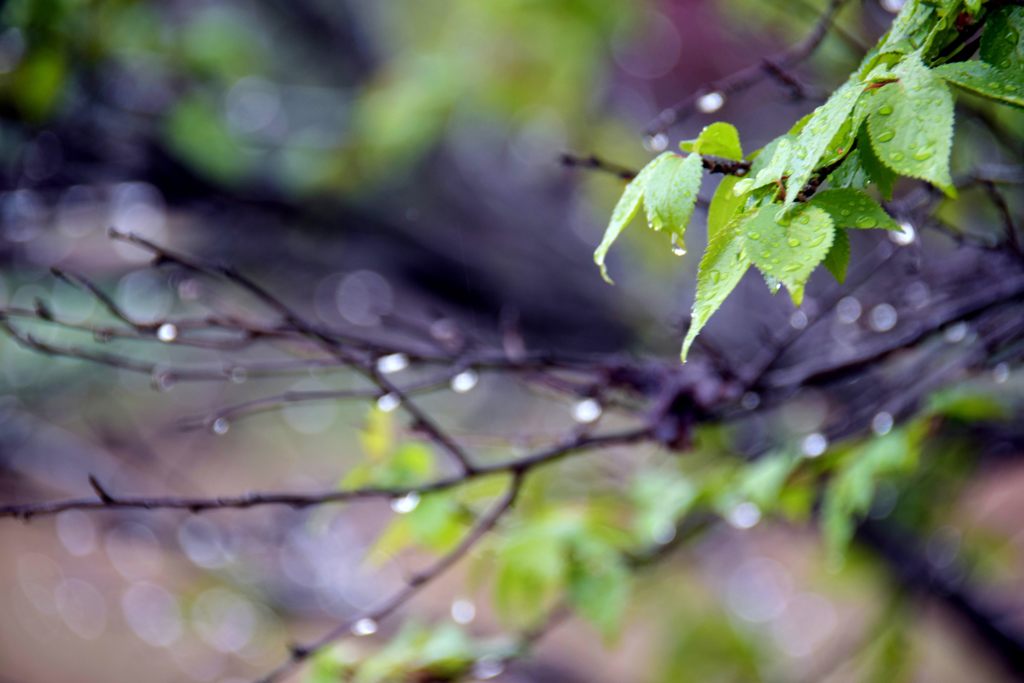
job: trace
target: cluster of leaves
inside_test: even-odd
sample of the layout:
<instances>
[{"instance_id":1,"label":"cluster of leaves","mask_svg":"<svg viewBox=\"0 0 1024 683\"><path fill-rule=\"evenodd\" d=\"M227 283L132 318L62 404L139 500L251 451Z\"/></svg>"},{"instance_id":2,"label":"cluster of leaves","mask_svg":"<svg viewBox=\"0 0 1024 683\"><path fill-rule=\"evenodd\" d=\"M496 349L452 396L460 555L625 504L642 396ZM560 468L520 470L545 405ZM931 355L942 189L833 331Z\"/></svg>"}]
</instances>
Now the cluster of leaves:
<instances>
[{"instance_id":1,"label":"cluster of leaves","mask_svg":"<svg viewBox=\"0 0 1024 683\"><path fill-rule=\"evenodd\" d=\"M606 281L605 257L611 245L643 206L650 228L670 233L676 253L684 253L683 238L696 201L705 164L714 169L733 161L710 202L707 224L707 248L700 262L691 323L681 350L683 361L695 337L753 264L774 293L784 284L796 306L801 304L806 283L817 266L823 264L840 282L844 279L850 256L848 229L896 229L900 227L866 190L873 188L885 199L891 199L894 182L900 176L926 181L953 198L956 193L949 169L954 120L953 98L946 81L1006 104L1021 106L1024 89L1024 8L1006 5L990 10L982 0L908 0L889 31L869 53L855 73L822 105L764 147L744 157L737 130L729 124L719 122L706 127L697 138L680 144L685 156L667 152L655 158L626 186L594 257ZM979 60L959 61L959 41L969 27L984 20Z\"/></svg>"}]
</instances>

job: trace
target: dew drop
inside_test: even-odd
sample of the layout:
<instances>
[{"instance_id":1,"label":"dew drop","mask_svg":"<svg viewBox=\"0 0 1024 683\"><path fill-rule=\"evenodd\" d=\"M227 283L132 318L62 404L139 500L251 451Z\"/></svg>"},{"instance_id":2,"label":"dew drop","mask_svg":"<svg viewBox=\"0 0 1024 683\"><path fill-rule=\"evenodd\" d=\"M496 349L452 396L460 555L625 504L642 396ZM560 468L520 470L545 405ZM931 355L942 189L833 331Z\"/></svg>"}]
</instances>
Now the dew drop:
<instances>
[{"instance_id":1,"label":"dew drop","mask_svg":"<svg viewBox=\"0 0 1024 683\"><path fill-rule=\"evenodd\" d=\"M908 221L903 221L899 223L900 231L889 231L889 239L896 244L901 246L905 246L913 243L916 237L916 232L914 226Z\"/></svg>"},{"instance_id":2,"label":"dew drop","mask_svg":"<svg viewBox=\"0 0 1024 683\"><path fill-rule=\"evenodd\" d=\"M992 373L994 383L1002 384L1008 381L1010 374L1010 370L1008 364L1004 362L1000 362L994 367Z\"/></svg>"},{"instance_id":3,"label":"dew drop","mask_svg":"<svg viewBox=\"0 0 1024 683\"><path fill-rule=\"evenodd\" d=\"M960 321L946 328L943 334L945 341L952 344L958 343L964 340L967 336L969 328L966 322Z\"/></svg>"},{"instance_id":4,"label":"dew drop","mask_svg":"<svg viewBox=\"0 0 1024 683\"><path fill-rule=\"evenodd\" d=\"M856 298L848 296L841 299L836 306L836 312L838 320L843 323L850 324L854 323L859 319L862 312L862 307L860 303Z\"/></svg>"},{"instance_id":5,"label":"dew drop","mask_svg":"<svg viewBox=\"0 0 1024 683\"><path fill-rule=\"evenodd\" d=\"M420 494L414 491L399 498L393 499L390 504L391 510L398 514L406 514L410 513L416 509L420 501Z\"/></svg>"},{"instance_id":6,"label":"dew drop","mask_svg":"<svg viewBox=\"0 0 1024 683\"><path fill-rule=\"evenodd\" d=\"M755 503L747 501L738 504L731 509L726 516L726 521L735 528L740 529L749 529L757 525L762 516L761 510Z\"/></svg>"},{"instance_id":7,"label":"dew drop","mask_svg":"<svg viewBox=\"0 0 1024 683\"><path fill-rule=\"evenodd\" d=\"M164 323L159 326L157 330L157 337L161 342L168 343L175 341L178 335L178 328L172 323Z\"/></svg>"},{"instance_id":8,"label":"dew drop","mask_svg":"<svg viewBox=\"0 0 1024 683\"><path fill-rule=\"evenodd\" d=\"M897 162L902 161L904 157L903 153L899 152L892 152L889 156L890 160Z\"/></svg>"},{"instance_id":9,"label":"dew drop","mask_svg":"<svg viewBox=\"0 0 1024 683\"><path fill-rule=\"evenodd\" d=\"M224 435L230 430L230 423L225 417L221 417L215 419L211 425L211 430L214 435Z\"/></svg>"},{"instance_id":10,"label":"dew drop","mask_svg":"<svg viewBox=\"0 0 1024 683\"><path fill-rule=\"evenodd\" d=\"M800 240L795 238L788 238L788 243L790 247L799 247L801 244Z\"/></svg>"},{"instance_id":11,"label":"dew drop","mask_svg":"<svg viewBox=\"0 0 1024 683\"><path fill-rule=\"evenodd\" d=\"M599 401L593 398L587 398L578 402L573 409L573 419L577 422L586 424L594 422L601 416L603 409Z\"/></svg>"},{"instance_id":12,"label":"dew drop","mask_svg":"<svg viewBox=\"0 0 1024 683\"><path fill-rule=\"evenodd\" d=\"M452 619L457 623L463 625L470 623L475 619L476 613L476 608L473 602L467 599L458 599L452 602L450 610Z\"/></svg>"},{"instance_id":13,"label":"dew drop","mask_svg":"<svg viewBox=\"0 0 1024 683\"><path fill-rule=\"evenodd\" d=\"M751 232L747 234L749 238L756 241L760 239L760 233L756 232Z\"/></svg>"},{"instance_id":14,"label":"dew drop","mask_svg":"<svg viewBox=\"0 0 1024 683\"><path fill-rule=\"evenodd\" d=\"M913 155L914 160L922 161L927 160L933 156L933 152L929 149L923 149L916 151Z\"/></svg>"},{"instance_id":15,"label":"dew drop","mask_svg":"<svg viewBox=\"0 0 1024 683\"><path fill-rule=\"evenodd\" d=\"M500 659L493 657L484 656L477 660L472 667L471 674L476 680L488 680L493 679L502 674L504 670L504 665Z\"/></svg>"},{"instance_id":16,"label":"dew drop","mask_svg":"<svg viewBox=\"0 0 1024 683\"><path fill-rule=\"evenodd\" d=\"M877 332L885 332L894 328L898 321L898 315L894 307L887 303L882 303L872 308L869 318L869 323L872 329Z\"/></svg>"},{"instance_id":17,"label":"dew drop","mask_svg":"<svg viewBox=\"0 0 1024 683\"><path fill-rule=\"evenodd\" d=\"M377 371L383 374L392 374L403 370L408 367L409 363L408 355L401 353L394 353L380 357L377 361L376 365Z\"/></svg>"},{"instance_id":18,"label":"dew drop","mask_svg":"<svg viewBox=\"0 0 1024 683\"><path fill-rule=\"evenodd\" d=\"M789 320L790 326L797 330L801 330L806 328L809 322L807 315L802 310L797 310L792 313Z\"/></svg>"},{"instance_id":19,"label":"dew drop","mask_svg":"<svg viewBox=\"0 0 1024 683\"><path fill-rule=\"evenodd\" d=\"M894 419L890 412L885 411L881 411L873 416L871 423L871 431L877 435L883 436L889 433L892 429L894 425Z\"/></svg>"},{"instance_id":20,"label":"dew drop","mask_svg":"<svg viewBox=\"0 0 1024 683\"><path fill-rule=\"evenodd\" d=\"M698 99L696 105L698 110L702 113L708 114L713 113L721 109L725 102L725 98L724 94L718 91L714 91L703 95Z\"/></svg>"},{"instance_id":21,"label":"dew drop","mask_svg":"<svg viewBox=\"0 0 1024 683\"><path fill-rule=\"evenodd\" d=\"M746 392L741 399L741 406L746 410L754 410L760 405L761 399L759 395L755 392Z\"/></svg>"},{"instance_id":22,"label":"dew drop","mask_svg":"<svg viewBox=\"0 0 1024 683\"><path fill-rule=\"evenodd\" d=\"M863 228L870 228L876 226L877 224L876 220L870 216L860 216L856 221L857 226Z\"/></svg>"},{"instance_id":23,"label":"dew drop","mask_svg":"<svg viewBox=\"0 0 1024 683\"><path fill-rule=\"evenodd\" d=\"M684 244L682 240L677 234L672 237L672 251L674 255L679 256L684 256L687 252Z\"/></svg>"},{"instance_id":24,"label":"dew drop","mask_svg":"<svg viewBox=\"0 0 1024 683\"><path fill-rule=\"evenodd\" d=\"M451 389L457 393L466 393L475 388L479 380L479 375L474 369L467 369L452 377L450 384Z\"/></svg>"},{"instance_id":25,"label":"dew drop","mask_svg":"<svg viewBox=\"0 0 1024 683\"><path fill-rule=\"evenodd\" d=\"M828 449L828 440L826 436L818 431L805 436L801 443L801 451L805 457L812 458L816 458L822 455Z\"/></svg>"},{"instance_id":26,"label":"dew drop","mask_svg":"<svg viewBox=\"0 0 1024 683\"><path fill-rule=\"evenodd\" d=\"M368 636L374 634L378 629L378 624L374 619L366 617L358 620L354 623L351 629L353 635L360 636Z\"/></svg>"},{"instance_id":27,"label":"dew drop","mask_svg":"<svg viewBox=\"0 0 1024 683\"><path fill-rule=\"evenodd\" d=\"M663 151L667 148L669 140L667 135L663 133L658 133L653 135L649 135L644 138L644 147L650 151L655 152Z\"/></svg>"},{"instance_id":28,"label":"dew drop","mask_svg":"<svg viewBox=\"0 0 1024 683\"><path fill-rule=\"evenodd\" d=\"M878 137L879 142L887 142L892 140L895 136L894 131L889 130L881 133Z\"/></svg>"},{"instance_id":29,"label":"dew drop","mask_svg":"<svg viewBox=\"0 0 1024 683\"><path fill-rule=\"evenodd\" d=\"M379 397L376 402L376 405L379 410L383 412L391 412L398 408L401 402L397 396L391 393L387 393Z\"/></svg>"},{"instance_id":30,"label":"dew drop","mask_svg":"<svg viewBox=\"0 0 1024 683\"><path fill-rule=\"evenodd\" d=\"M878 114L885 116L891 115L893 111L892 107L888 105L885 105L878 110Z\"/></svg>"}]
</instances>

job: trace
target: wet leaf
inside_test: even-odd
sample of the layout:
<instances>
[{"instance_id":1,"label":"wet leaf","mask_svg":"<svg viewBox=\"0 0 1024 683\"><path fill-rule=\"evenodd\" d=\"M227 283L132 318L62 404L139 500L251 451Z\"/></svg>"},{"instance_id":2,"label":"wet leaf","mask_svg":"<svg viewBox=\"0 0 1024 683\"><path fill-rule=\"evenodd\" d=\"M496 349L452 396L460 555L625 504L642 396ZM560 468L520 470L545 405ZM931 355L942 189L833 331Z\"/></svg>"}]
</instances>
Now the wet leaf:
<instances>
[{"instance_id":1,"label":"wet leaf","mask_svg":"<svg viewBox=\"0 0 1024 683\"><path fill-rule=\"evenodd\" d=\"M681 350L681 359L685 362L688 351L699 332L736 286L750 266L750 261L745 254L743 248L744 241L739 229L743 216L736 217L710 241L699 265L695 301L692 309L690 325Z\"/></svg>"},{"instance_id":2,"label":"wet leaf","mask_svg":"<svg viewBox=\"0 0 1024 683\"><path fill-rule=\"evenodd\" d=\"M998 102L1024 108L1024 65L1012 70L1002 70L980 60L943 65L935 69L936 73L946 80L955 85Z\"/></svg>"},{"instance_id":3,"label":"wet leaf","mask_svg":"<svg viewBox=\"0 0 1024 683\"><path fill-rule=\"evenodd\" d=\"M786 212L776 204L770 204L763 207L742 225L744 250L751 260L765 274L778 279L786 286L795 305L802 303L804 286L811 273L822 262L829 250L834 238L833 222L826 210L813 206L803 205Z\"/></svg>"},{"instance_id":4,"label":"wet leaf","mask_svg":"<svg viewBox=\"0 0 1024 683\"><path fill-rule=\"evenodd\" d=\"M950 196L956 196L949 168L953 128L953 101L949 90L938 76L924 65L919 56L911 55L902 60L892 71L899 80L873 91L870 97L871 110L867 120L867 126L874 150L881 162L899 174L925 180L940 188Z\"/></svg>"},{"instance_id":5,"label":"wet leaf","mask_svg":"<svg viewBox=\"0 0 1024 683\"><path fill-rule=\"evenodd\" d=\"M818 207L828 212L836 227L865 229L880 228L890 230L900 230L900 226L891 218L879 204L862 191L846 188L837 188L823 191L814 196L807 204Z\"/></svg>"}]
</instances>

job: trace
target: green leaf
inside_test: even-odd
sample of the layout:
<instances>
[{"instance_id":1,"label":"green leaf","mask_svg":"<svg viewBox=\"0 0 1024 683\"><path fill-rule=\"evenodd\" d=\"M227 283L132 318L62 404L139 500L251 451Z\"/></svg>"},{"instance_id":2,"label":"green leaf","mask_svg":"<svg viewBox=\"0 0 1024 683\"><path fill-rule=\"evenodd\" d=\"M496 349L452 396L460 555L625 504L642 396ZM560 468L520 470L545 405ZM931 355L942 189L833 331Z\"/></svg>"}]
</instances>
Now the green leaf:
<instances>
[{"instance_id":1,"label":"green leaf","mask_svg":"<svg viewBox=\"0 0 1024 683\"><path fill-rule=\"evenodd\" d=\"M870 141L866 126L862 126L858 136L858 151L860 158L860 163L870 179L876 186L884 199L891 200L897 176L894 171L879 160Z\"/></svg>"},{"instance_id":2,"label":"green leaf","mask_svg":"<svg viewBox=\"0 0 1024 683\"><path fill-rule=\"evenodd\" d=\"M954 388L939 392L930 397L927 406L927 413L935 415L940 415L962 421L972 423L1003 420L1011 417L1011 411L994 395L975 389Z\"/></svg>"},{"instance_id":3,"label":"green leaf","mask_svg":"<svg viewBox=\"0 0 1024 683\"><path fill-rule=\"evenodd\" d=\"M743 248L744 240L738 229L743 216L736 216L732 222L711 239L699 265L695 301L692 309L690 325L681 350L681 360L685 362L688 351L696 337L712 315L720 306L740 281L750 265L750 261L745 254Z\"/></svg>"},{"instance_id":4,"label":"green leaf","mask_svg":"<svg viewBox=\"0 0 1024 683\"><path fill-rule=\"evenodd\" d=\"M986 21L980 44L980 58L1000 70L1015 70L1019 74L1024 65L1024 8L1017 6L1006 6L993 11Z\"/></svg>"},{"instance_id":5,"label":"green leaf","mask_svg":"<svg viewBox=\"0 0 1024 683\"><path fill-rule=\"evenodd\" d=\"M508 623L520 626L532 626L546 611L554 601L565 582L568 570L568 561L564 539L564 530L550 520L531 521L522 524L503 539L498 551L495 585L495 604L500 616Z\"/></svg>"},{"instance_id":6,"label":"green leaf","mask_svg":"<svg viewBox=\"0 0 1024 683\"><path fill-rule=\"evenodd\" d=\"M620 629L623 615L628 605L631 588L631 576L618 553L611 548L588 537L580 537L573 545L573 560L568 579L568 599L578 613L597 627L608 641L613 639Z\"/></svg>"},{"instance_id":7,"label":"green leaf","mask_svg":"<svg viewBox=\"0 0 1024 683\"><path fill-rule=\"evenodd\" d=\"M673 534L678 521L693 503L697 495L697 489L691 481L674 470L642 471L633 482L631 494L635 507L633 526L636 533L645 546L661 542Z\"/></svg>"},{"instance_id":8,"label":"green leaf","mask_svg":"<svg viewBox=\"0 0 1024 683\"><path fill-rule=\"evenodd\" d=\"M842 228L836 228L832 245L824 260L824 265L839 283L844 283L851 254L850 247L849 237L846 230Z\"/></svg>"},{"instance_id":9,"label":"green leaf","mask_svg":"<svg viewBox=\"0 0 1024 683\"><path fill-rule=\"evenodd\" d=\"M1024 66L1013 69L1001 70L987 63L979 61L971 61L943 65L936 68L934 72L955 85L995 101L1019 107L1024 107Z\"/></svg>"},{"instance_id":10,"label":"green leaf","mask_svg":"<svg viewBox=\"0 0 1024 683\"><path fill-rule=\"evenodd\" d=\"M836 188L844 188L863 189L867 187L870 182L870 176L862 163L860 150L854 148L838 168L829 175L828 180L829 185Z\"/></svg>"},{"instance_id":11,"label":"green leaf","mask_svg":"<svg viewBox=\"0 0 1024 683\"><path fill-rule=\"evenodd\" d=\"M707 219L707 235L709 241L715 238L720 232L736 215L741 209L745 202L745 196L734 193L734 188L741 178L736 176L724 176L720 182L709 204Z\"/></svg>"},{"instance_id":12,"label":"green leaf","mask_svg":"<svg viewBox=\"0 0 1024 683\"><path fill-rule=\"evenodd\" d=\"M795 305L802 303L804 286L811 273L823 260L830 249L834 236L833 223L828 213L818 207L803 205L786 212L775 203L764 206L743 224L744 251L762 272L779 280L786 286Z\"/></svg>"},{"instance_id":13,"label":"green leaf","mask_svg":"<svg viewBox=\"0 0 1024 683\"><path fill-rule=\"evenodd\" d=\"M772 183L779 183L790 167L794 153L794 141L788 136L783 136L770 143L753 162L749 175L753 178L746 178L737 183L735 191L740 194L752 191Z\"/></svg>"},{"instance_id":14,"label":"green leaf","mask_svg":"<svg viewBox=\"0 0 1024 683\"><path fill-rule=\"evenodd\" d=\"M594 252L594 262L599 268L603 279L610 284L614 283L608 274L605 262L606 256L611 246L636 215L641 205L644 195L644 184L655 168L668 158L676 156L670 153L665 153L657 157L646 165L634 179L627 184L611 216L607 229L601 242Z\"/></svg>"},{"instance_id":15,"label":"green leaf","mask_svg":"<svg viewBox=\"0 0 1024 683\"><path fill-rule=\"evenodd\" d=\"M791 162L791 171L786 184L786 207L791 204L809 180L833 141L847 122L864 88L857 79L851 78L831 95L827 102L815 110L797 138Z\"/></svg>"},{"instance_id":16,"label":"green leaf","mask_svg":"<svg viewBox=\"0 0 1024 683\"><path fill-rule=\"evenodd\" d=\"M940 188L949 196L956 196L949 168L953 128L953 99L948 89L939 77L924 65L918 55L908 55L892 71L899 80L872 91L869 100L871 107L867 125L873 147L882 163L902 175L925 180Z\"/></svg>"},{"instance_id":17,"label":"green leaf","mask_svg":"<svg viewBox=\"0 0 1024 683\"><path fill-rule=\"evenodd\" d=\"M933 16L937 9L927 0L907 0L904 4L878 50L879 54L893 52L908 54L916 51L925 46L934 23Z\"/></svg>"},{"instance_id":18,"label":"green leaf","mask_svg":"<svg viewBox=\"0 0 1024 683\"><path fill-rule=\"evenodd\" d=\"M734 492L740 499L755 503L763 511L772 510L777 506L779 497L787 479L801 460L790 453L782 452L765 455L744 469Z\"/></svg>"},{"instance_id":19,"label":"green leaf","mask_svg":"<svg viewBox=\"0 0 1024 683\"><path fill-rule=\"evenodd\" d=\"M680 147L683 151L735 160L743 160L743 155L738 131L733 125L723 122L715 122L704 128L695 140L681 142Z\"/></svg>"},{"instance_id":20,"label":"green leaf","mask_svg":"<svg viewBox=\"0 0 1024 683\"><path fill-rule=\"evenodd\" d=\"M703 173L703 169L700 156L693 154L683 158L673 154L669 154L653 168L644 181L643 192L643 201L650 226L657 231L666 230L672 234L674 242L681 248L685 249L684 238L686 228L695 205Z\"/></svg>"},{"instance_id":21,"label":"green leaf","mask_svg":"<svg viewBox=\"0 0 1024 683\"><path fill-rule=\"evenodd\" d=\"M811 206L816 206L828 212L835 226L866 229L877 228L892 230L900 230L900 226L891 218L879 204L862 191L846 188L836 188L817 193L807 204Z\"/></svg>"},{"instance_id":22,"label":"green leaf","mask_svg":"<svg viewBox=\"0 0 1024 683\"><path fill-rule=\"evenodd\" d=\"M903 428L894 430L886 435L870 439L858 448L853 449L842 463L826 488L822 511L822 520L827 549L833 561L841 560L847 546L853 535L856 519L866 514L869 510L878 480L883 477L907 471L917 463L920 447L920 430Z\"/></svg>"}]
</instances>

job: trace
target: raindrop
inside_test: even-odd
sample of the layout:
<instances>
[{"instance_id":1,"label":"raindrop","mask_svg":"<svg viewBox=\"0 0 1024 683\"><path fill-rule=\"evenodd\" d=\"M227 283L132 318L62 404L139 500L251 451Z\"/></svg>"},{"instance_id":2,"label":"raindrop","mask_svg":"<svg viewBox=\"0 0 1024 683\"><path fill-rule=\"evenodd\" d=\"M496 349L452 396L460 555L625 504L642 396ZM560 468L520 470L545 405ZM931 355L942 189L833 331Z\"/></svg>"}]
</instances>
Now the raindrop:
<instances>
[{"instance_id":1,"label":"raindrop","mask_svg":"<svg viewBox=\"0 0 1024 683\"><path fill-rule=\"evenodd\" d=\"M1000 384L1007 382L1010 375L1010 370L1008 364L1004 362L1000 362L993 369L993 381Z\"/></svg>"},{"instance_id":2,"label":"raindrop","mask_svg":"<svg viewBox=\"0 0 1024 683\"><path fill-rule=\"evenodd\" d=\"M890 160L898 162L903 160L904 156L901 152L894 152L889 155Z\"/></svg>"},{"instance_id":3,"label":"raindrop","mask_svg":"<svg viewBox=\"0 0 1024 683\"><path fill-rule=\"evenodd\" d=\"M479 375L474 369L467 369L452 377L450 384L451 389L457 393L466 393L472 390L477 384L479 380Z\"/></svg>"},{"instance_id":4,"label":"raindrop","mask_svg":"<svg viewBox=\"0 0 1024 683\"><path fill-rule=\"evenodd\" d=\"M474 663L470 674L477 680L489 680L495 678L503 673L504 669L504 664L500 659L493 657L482 657Z\"/></svg>"},{"instance_id":5,"label":"raindrop","mask_svg":"<svg viewBox=\"0 0 1024 683\"><path fill-rule=\"evenodd\" d=\"M894 131L889 130L881 133L878 137L878 141L884 143L892 140L895 136Z\"/></svg>"},{"instance_id":6,"label":"raindrop","mask_svg":"<svg viewBox=\"0 0 1024 683\"><path fill-rule=\"evenodd\" d=\"M409 358L403 353L394 353L379 358L376 365L378 372L385 374L390 374L402 371L409 366Z\"/></svg>"},{"instance_id":7,"label":"raindrop","mask_svg":"<svg viewBox=\"0 0 1024 683\"><path fill-rule=\"evenodd\" d=\"M815 458L820 456L828 449L828 440L826 436L819 432L815 432L804 437L801 444L801 450L804 455L809 458Z\"/></svg>"},{"instance_id":8,"label":"raindrop","mask_svg":"<svg viewBox=\"0 0 1024 683\"><path fill-rule=\"evenodd\" d=\"M230 427L229 421L223 417L215 419L211 425L211 430L214 435L224 435L229 431Z\"/></svg>"},{"instance_id":9,"label":"raindrop","mask_svg":"<svg viewBox=\"0 0 1024 683\"><path fill-rule=\"evenodd\" d=\"M894 425L894 419L890 412L884 411L880 411L872 417L871 428L874 433L879 436L883 436L889 433L892 429Z\"/></svg>"},{"instance_id":10,"label":"raindrop","mask_svg":"<svg viewBox=\"0 0 1024 683\"><path fill-rule=\"evenodd\" d=\"M573 407L573 418L576 422L583 423L593 423L601 416L603 409L599 401L593 398L588 398L580 401Z\"/></svg>"},{"instance_id":11,"label":"raindrop","mask_svg":"<svg viewBox=\"0 0 1024 683\"><path fill-rule=\"evenodd\" d=\"M969 330L968 326L966 322L961 321L946 328L943 335L945 340L949 343L954 344L963 341L966 337Z\"/></svg>"},{"instance_id":12,"label":"raindrop","mask_svg":"<svg viewBox=\"0 0 1024 683\"><path fill-rule=\"evenodd\" d=\"M102 595L92 584L80 579L71 578L63 581L55 588L54 599L56 608L66 625L80 637L87 640L92 640L102 635L106 628L107 616L106 603Z\"/></svg>"},{"instance_id":13,"label":"raindrop","mask_svg":"<svg viewBox=\"0 0 1024 683\"><path fill-rule=\"evenodd\" d=\"M178 335L178 328L172 323L165 323L160 325L157 331L157 337L161 342L168 343L175 341Z\"/></svg>"},{"instance_id":14,"label":"raindrop","mask_svg":"<svg viewBox=\"0 0 1024 683\"><path fill-rule=\"evenodd\" d=\"M150 582L134 582L123 594L121 600L122 611L129 626L138 638L149 644L158 647L169 647L181 638L183 631L180 609L173 595L161 586Z\"/></svg>"},{"instance_id":15,"label":"raindrop","mask_svg":"<svg viewBox=\"0 0 1024 683\"><path fill-rule=\"evenodd\" d=\"M748 529L753 527L758 524L761 519L762 515L760 508L754 503L749 501L740 503L732 508L727 514L726 519L729 524L735 528L740 529Z\"/></svg>"},{"instance_id":16,"label":"raindrop","mask_svg":"<svg viewBox=\"0 0 1024 683\"><path fill-rule=\"evenodd\" d=\"M898 321L898 315L894 307L887 303L883 303L876 306L871 310L869 320L870 327L877 332L886 332L894 328Z\"/></svg>"},{"instance_id":17,"label":"raindrop","mask_svg":"<svg viewBox=\"0 0 1024 683\"><path fill-rule=\"evenodd\" d=\"M476 607L472 601L465 599L458 599L452 602L450 613L452 618L456 623L464 625L474 621L476 614Z\"/></svg>"},{"instance_id":18,"label":"raindrop","mask_svg":"<svg viewBox=\"0 0 1024 683\"><path fill-rule=\"evenodd\" d=\"M684 256L687 252L684 244L679 236L676 235L672 237L672 251L674 255L679 256Z\"/></svg>"},{"instance_id":19,"label":"raindrop","mask_svg":"<svg viewBox=\"0 0 1024 683\"><path fill-rule=\"evenodd\" d=\"M58 514L56 518L56 525L58 537L67 551L74 556L84 556L93 552L97 544L97 532L94 524L87 514L79 510L68 510Z\"/></svg>"},{"instance_id":20,"label":"raindrop","mask_svg":"<svg viewBox=\"0 0 1024 683\"><path fill-rule=\"evenodd\" d=\"M792 237L788 239L788 243L790 247L799 247L801 244L800 240Z\"/></svg>"},{"instance_id":21,"label":"raindrop","mask_svg":"<svg viewBox=\"0 0 1024 683\"><path fill-rule=\"evenodd\" d=\"M891 115L893 111L893 107L886 105L879 109L878 114L886 116Z\"/></svg>"},{"instance_id":22,"label":"raindrop","mask_svg":"<svg viewBox=\"0 0 1024 683\"><path fill-rule=\"evenodd\" d=\"M230 369L228 373L231 382L237 384L243 384L248 378L248 372L245 367L235 366Z\"/></svg>"},{"instance_id":23,"label":"raindrop","mask_svg":"<svg viewBox=\"0 0 1024 683\"><path fill-rule=\"evenodd\" d=\"M875 219L869 216L860 216L856 221L857 226L863 228L869 228L873 227L877 224Z\"/></svg>"},{"instance_id":24,"label":"raindrop","mask_svg":"<svg viewBox=\"0 0 1024 683\"><path fill-rule=\"evenodd\" d=\"M378 624L373 618L365 617L356 621L351 628L352 633L357 636L368 636L374 634L378 629Z\"/></svg>"},{"instance_id":25,"label":"raindrop","mask_svg":"<svg viewBox=\"0 0 1024 683\"><path fill-rule=\"evenodd\" d=\"M667 148L669 140L667 135L663 133L658 133L653 135L649 135L644 138L644 145L647 150L654 152L658 152L663 151Z\"/></svg>"},{"instance_id":26,"label":"raindrop","mask_svg":"<svg viewBox=\"0 0 1024 683\"><path fill-rule=\"evenodd\" d=\"M755 410L760 404L761 400L759 395L755 392L746 392L741 399L741 406L747 410Z\"/></svg>"},{"instance_id":27,"label":"raindrop","mask_svg":"<svg viewBox=\"0 0 1024 683\"><path fill-rule=\"evenodd\" d=\"M413 512L419 504L420 500L420 495L416 492L411 492L401 497L393 499L390 504L391 509L398 514L405 514Z\"/></svg>"},{"instance_id":28,"label":"raindrop","mask_svg":"<svg viewBox=\"0 0 1024 683\"><path fill-rule=\"evenodd\" d=\"M391 412L397 409L400 405L401 401L395 394L388 393L379 397L376 402L376 405L379 410L383 412Z\"/></svg>"},{"instance_id":29,"label":"raindrop","mask_svg":"<svg viewBox=\"0 0 1024 683\"><path fill-rule=\"evenodd\" d=\"M858 299L848 296L843 298L837 303L836 310L838 320L843 323L850 324L854 323L860 318L862 311L862 307Z\"/></svg>"},{"instance_id":30,"label":"raindrop","mask_svg":"<svg viewBox=\"0 0 1024 683\"><path fill-rule=\"evenodd\" d=\"M716 112L722 108L725 102L725 95L719 91L714 91L703 95L698 99L696 105L698 110L704 114L708 114Z\"/></svg>"},{"instance_id":31,"label":"raindrop","mask_svg":"<svg viewBox=\"0 0 1024 683\"><path fill-rule=\"evenodd\" d=\"M899 223L900 231L889 231L889 239L896 244L901 246L905 246L913 243L916 237L916 231L912 223L908 221L902 221Z\"/></svg>"},{"instance_id":32,"label":"raindrop","mask_svg":"<svg viewBox=\"0 0 1024 683\"><path fill-rule=\"evenodd\" d=\"M789 322L794 329L801 330L805 329L807 326L809 321L807 315L802 310L797 310L792 313Z\"/></svg>"}]
</instances>

